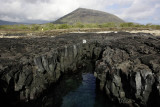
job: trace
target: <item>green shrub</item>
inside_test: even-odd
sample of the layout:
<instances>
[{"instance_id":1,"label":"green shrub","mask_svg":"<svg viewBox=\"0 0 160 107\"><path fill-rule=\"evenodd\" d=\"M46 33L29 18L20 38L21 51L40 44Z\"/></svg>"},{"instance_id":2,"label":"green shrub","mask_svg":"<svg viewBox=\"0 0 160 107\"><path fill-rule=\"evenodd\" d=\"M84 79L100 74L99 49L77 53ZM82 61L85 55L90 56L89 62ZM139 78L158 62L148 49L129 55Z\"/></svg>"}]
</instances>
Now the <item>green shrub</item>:
<instances>
[{"instance_id":1,"label":"green shrub","mask_svg":"<svg viewBox=\"0 0 160 107\"><path fill-rule=\"evenodd\" d=\"M4 29L5 27L2 25L0 25L0 29Z\"/></svg>"},{"instance_id":2,"label":"green shrub","mask_svg":"<svg viewBox=\"0 0 160 107\"><path fill-rule=\"evenodd\" d=\"M67 24L59 24L58 29L67 29L71 27Z\"/></svg>"},{"instance_id":3,"label":"green shrub","mask_svg":"<svg viewBox=\"0 0 160 107\"><path fill-rule=\"evenodd\" d=\"M111 27L116 27L116 24L112 22L108 23L106 23L99 25L100 28Z\"/></svg>"},{"instance_id":4,"label":"green shrub","mask_svg":"<svg viewBox=\"0 0 160 107\"><path fill-rule=\"evenodd\" d=\"M122 23L121 22L120 27L132 27L130 26L134 24L129 23Z\"/></svg>"},{"instance_id":5,"label":"green shrub","mask_svg":"<svg viewBox=\"0 0 160 107\"><path fill-rule=\"evenodd\" d=\"M72 26L73 27L80 28L84 28L84 24L83 24L79 22Z\"/></svg>"},{"instance_id":6,"label":"green shrub","mask_svg":"<svg viewBox=\"0 0 160 107\"><path fill-rule=\"evenodd\" d=\"M149 28L154 29L160 29L160 25L156 25L148 24L145 25L132 23L131 22L127 23L123 23L117 24L112 22L108 23L96 24L98 23L84 24L79 22L73 25L65 24L56 24L50 23L44 24L40 24L24 25L0 25L0 29L5 30L26 30L41 31L43 27L43 30L61 29L77 28L112 28L116 27L129 28L144 28L151 29Z\"/></svg>"},{"instance_id":7,"label":"green shrub","mask_svg":"<svg viewBox=\"0 0 160 107\"><path fill-rule=\"evenodd\" d=\"M52 23L46 23L48 24L44 24L43 28L44 26L44 30L50 30L55 29L55 25Z\"/></svg>"},{"instance_id":8,"label":"green shrub","mask_svg":"<svg viewBox=\"0 0 160 107\"><path fill-rule=\"evenodd\" d=\"M29 30L29 27L26 25L19 25L18 29L27 30Z\"/></svg>"},{"instance_id":9,"label":"green shrub","mask_svg":"<svg viewBox=\"0 0 160 107\"><path fill-rule=\"evenodd\" d=\"M155 29L160 29L160 25L150 25L150 28Z\"/></svg>"},{"instance_id":10,"label":"green shrub","mask_svg":"<svg viewBox=\"0 0 160 107\"><path fill-rule=\"evenodd\" d=\"M41 29L40 25L36 24L32 24L34 25L31 25L31 30L36 31L41 30Z\"/></svg>"}]
</instances>

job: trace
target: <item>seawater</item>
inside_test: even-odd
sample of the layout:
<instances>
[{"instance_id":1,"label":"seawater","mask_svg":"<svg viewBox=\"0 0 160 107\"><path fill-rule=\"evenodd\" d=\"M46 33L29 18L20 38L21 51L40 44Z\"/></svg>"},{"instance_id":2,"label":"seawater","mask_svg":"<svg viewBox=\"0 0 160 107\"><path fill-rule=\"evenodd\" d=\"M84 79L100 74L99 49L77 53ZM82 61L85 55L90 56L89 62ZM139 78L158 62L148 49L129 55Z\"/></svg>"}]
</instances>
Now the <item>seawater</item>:
<instances>
[{"instance_id":1,"label":"seawater","mask_svg":"<svg viewBox=\"0 0 160 107\"><path fill-rule=\"evenodd\" d=\"M95 95L96 87L96 82L95 84L96 79L94 78L93 74L87 73L83 74L82 73L82 77L83 79L81 85L75 90L68 93L68 94L63 97L63 99L61 107L94 107L95 103L96 93Z\"/></svg>"},{"instance_id":2,"label":"seawater","mask_svg":"<svg viewBox=\"0 0 160 107\"><path fill-rule=\"evenodd\" d=\"M42 103L43 107L114 107L112 106L116 107L106 98L106 95L101 91L100 91L96 85L96 79L92 73L82 73L80 74L75 74L71 76L63 76L62 80L58 83L58 85L52 89L50 93L43 98L43 102Z\"/></svg>"}]
</instances>

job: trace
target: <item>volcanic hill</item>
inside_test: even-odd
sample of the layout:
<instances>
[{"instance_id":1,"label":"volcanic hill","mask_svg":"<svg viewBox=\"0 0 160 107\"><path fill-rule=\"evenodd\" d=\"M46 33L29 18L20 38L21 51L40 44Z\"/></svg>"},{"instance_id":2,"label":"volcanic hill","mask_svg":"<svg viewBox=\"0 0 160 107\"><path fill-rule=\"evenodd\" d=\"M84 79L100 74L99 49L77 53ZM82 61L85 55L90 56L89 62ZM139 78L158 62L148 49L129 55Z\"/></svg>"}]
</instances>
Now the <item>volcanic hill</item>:
<instances>
[{"instance_id":1,"label":"volcanic hill","mask_svg":"<svg viewBox=\"0 0 160 107\"><path fill-rule=\"evenodd\" d=\"M112 14L96 10L91 9L79 8L70 13L60 18L54 22L52 23L59 24L74 24L78 22L83 23L105 23L112 22L119 23L123 23L124 21L118 17Z\"/></svg>"}]
</instances>

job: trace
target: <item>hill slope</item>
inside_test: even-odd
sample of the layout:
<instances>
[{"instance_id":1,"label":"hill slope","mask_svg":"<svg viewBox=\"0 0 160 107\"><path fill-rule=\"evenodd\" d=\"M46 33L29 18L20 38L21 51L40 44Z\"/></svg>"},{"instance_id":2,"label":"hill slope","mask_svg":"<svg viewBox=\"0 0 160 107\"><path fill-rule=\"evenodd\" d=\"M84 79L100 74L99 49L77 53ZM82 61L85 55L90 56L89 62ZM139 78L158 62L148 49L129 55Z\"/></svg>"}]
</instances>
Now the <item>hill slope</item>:
<instances>
[{"instance_id":1,"label":"hill slope","mask_svg":"<svg viewBox=\"0 0 160 107\"><path fill-rule=\"evenodd\" d=\"M66 23L69 24L73 24L78 22L83 23L105 23L110 22L121 23L125 22L123 20L112 14L96 10L81 8L79 8L74 11L66 15L52 23L58 24L62 24Z\"/></svg>"},{"instance_id":2,"label":"hill slope","mask_svg":"<svg viewBox=\"0 0 160 107\"><path fill-rule=\"evenodd\" d=\"M52 21L39 20L28 20L25 22L12 22L8 21L0 20L0 25L9 25L22 24L27 24L25 25L34 24L41 24L50 23Z\"/></svg>"},{"instance_id":3,"label":"hill slope","mask_svg":"<svg viewBox=\"0 0 160 107\"><path fill-rule=\"evenodd\" d=\"M19 24L16 22L12 22L0 20L0 25L10 25Z\"/></svg>"}]
</instances>

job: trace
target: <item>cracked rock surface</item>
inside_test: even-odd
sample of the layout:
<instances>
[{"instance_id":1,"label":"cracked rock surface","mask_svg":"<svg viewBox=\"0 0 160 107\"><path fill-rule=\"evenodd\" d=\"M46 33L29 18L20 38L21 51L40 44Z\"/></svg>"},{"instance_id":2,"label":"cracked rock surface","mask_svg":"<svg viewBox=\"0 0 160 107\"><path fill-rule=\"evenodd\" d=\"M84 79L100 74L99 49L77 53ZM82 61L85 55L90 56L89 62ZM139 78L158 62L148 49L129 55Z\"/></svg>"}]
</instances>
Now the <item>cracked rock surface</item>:
<instances>
[{"instance_id":1,"label":"cracked rock surface","mask_svg":"<svg viewBox=\"0 0 160 107\"><path fill-rule=\"evenodd\" d=\"M159 101L160 101L159 81L158 79L160 76L160 68L159 70L160 64L160 41L158 38L154 38L146 36L136 36L134 37L130 36L132 37L121 38L123 39L112 40L108 42L105 42L105 47L102 56L102 58L97 61L96 62L96 66L95 75L100 81L100 88L105 91L108 96L113 100L125 105L136 106L147 106L160 105Z\"/></svg>"},{"instance_id":2,"label":"cracked rock surface","mask_svg":"<svg viewBox=\"0 0 160 107\"><path fill-rule=\"evenodd\" d=\"M85 66L85 60L91 59L95 65L95 69L94 74L100 82L99 83L100 88L105 91L107 96L112 100L124 105L135 106L150 106L154 104L159 105L160 95L160 38L152 36L153 35L142 33L138 33L134 34L122 32L117 33L99 34L92 33L82 34L67 34L59 36L54 37L31 38L9 39L1 38L0 41L0 96L4 101L8 101L21 100L27 101L36 99L53 83L57 82L62 75L68 73L72 73L77 72L81 67ZM86 43L82 42L86 39Z\"/></svg>"}]
</instances>

